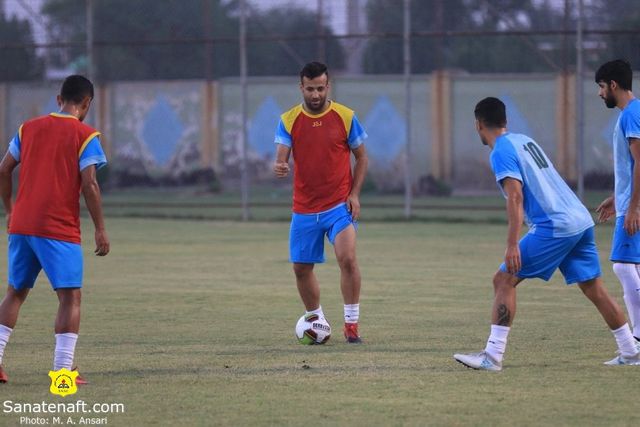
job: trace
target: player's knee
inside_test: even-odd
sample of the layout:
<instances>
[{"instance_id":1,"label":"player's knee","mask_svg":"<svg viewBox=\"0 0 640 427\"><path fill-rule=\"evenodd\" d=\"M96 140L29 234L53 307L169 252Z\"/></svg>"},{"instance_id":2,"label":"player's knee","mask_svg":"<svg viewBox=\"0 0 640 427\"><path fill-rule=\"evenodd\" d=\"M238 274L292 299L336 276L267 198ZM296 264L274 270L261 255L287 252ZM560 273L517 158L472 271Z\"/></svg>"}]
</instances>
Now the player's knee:
<instances>
[{"instance_id":1,"label":"player's knee","mask_svg":"<svg viewBox=\"0 0 640 427\"><path fill-rule=\"evenodd\" d=\"M66 289L57 291L60 305L65 306L80 306L81 302L81 293L80 289Z\"/></svg>"},{"instance_id":2,"label":"player's knee","mask_svg":"<svg viewBox=\"0 0 640 427\"><path fill-rule=\"evenodd\" d=\"M621 280L631 274L636 275L636 269L635 264L621 263L613 263L612 267L615 275Z\"/></svg>"},{"instance_id":3,"label":"player's knee","mask_svg":"<svg viewBox=\"0 0 640 427\"><path fill-rule=\"evenodd\" d=\"M314 264L306 264L294 263L293 266L293 271L297 278L303 278L307 276L312 273Z\"/></svg>"},{"instance_id":4,"label":"player's knee","mask_svg":"<svg viewBox=\"0 0 640 427\"><path fill-rule=\"evenodd\" d=\"M350 255L341 256L338 260L339 265L342 270L349 271L354 271L358 269L358 267L357 260L355 254L348 254Z\"/></svg>"},{"instance_id":5,"label":"player's knee","mask_svg":"<svg viewBox=\"0 0 640 427\"><path fill-rule=\"evenodd\" d=\"M513 286L509 280L509 276L504 273L500 271L497 271L493 277L493 281L494 291L498 292L505 289L512 288Z\"/></svg>"},{"instance_id":6,"label":"player's knee","mask_svg":"<svg viewBox=\"0 0 640 427\"><path fill-rule=\"evenodd\" d=\"M494 274L493 279L493 283L494 289L496 289L504 284L504 281L501 276L499 272L498 272Z\"/></svg>"},{"instance_id":7,"label":"player's knee","mask_svg":"<svg viewBox=\"0 0 640 427\"><path fill-rule=\"evenodd\" d=\"M17 290L11 286L9 286L7 291L6 298L11 301L16 303L21 304L25 301L29 292L28 288Z\"/></svg>"},{"instance_id":8,"label":"player's knee","mask_svg":"<svg viewBox=\"0 0 640 427\"><path fill-rule=\"evenodd\" d=\"M593 300L593 299L597 299L601 297L604 289L599 281L595 280L590 280L590 281L578 283L579 287L584 294L589 298Z\"/></svg>"}]
</instances>

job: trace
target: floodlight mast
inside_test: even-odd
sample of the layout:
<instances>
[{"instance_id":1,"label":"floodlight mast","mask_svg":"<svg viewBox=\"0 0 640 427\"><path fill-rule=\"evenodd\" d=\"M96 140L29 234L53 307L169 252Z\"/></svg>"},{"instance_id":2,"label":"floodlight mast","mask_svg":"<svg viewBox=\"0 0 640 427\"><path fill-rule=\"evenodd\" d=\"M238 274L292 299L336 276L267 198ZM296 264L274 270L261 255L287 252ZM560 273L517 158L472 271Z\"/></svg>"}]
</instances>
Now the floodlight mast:
<instances>
[{"instance_id":1,"label":"floodlight mast","mask_svg":"<svg viewBox=\"0 0 640 427\"><path fill-rule=\"evenodd\" d=\"M247 61L247 48L246 31L247 7L246 0L240 0L239 39L240 73L241 99L241 188L242 210L242 218L244 222L250 220L249 193L248 148L247 134L248 114Z\"/></svg>"},{"instance_id":2,"label":"floodlight mast","mask_svg":"<svg viewBox=\"0 0 640 427\"><path fill-rule=\"evenodd\" d=\"M576 71L576 126L577 152L576 161L577 183L577 195L584 203L584 101L583 72L583 0L577 0L578 10L576 40L576 52L577 56Z\"/></svg>"},{"instance_id":3,"label":"floodlight mast","mask_svg":"<svg viewBox=\"0 0 640 427\"><path fill-rule=\"evenodd\" d=\"M404 178L405 195L404 200L404 214L406 219L410 219L412 212L412 182L411 163L412 159L411 140L411 60L410 37L411 24L410 19L410 0L404 0L403 37L403 43L405 98L405 120L406 136L404 158L404 167L405 171Z\"/></svg>"}]
</instances>

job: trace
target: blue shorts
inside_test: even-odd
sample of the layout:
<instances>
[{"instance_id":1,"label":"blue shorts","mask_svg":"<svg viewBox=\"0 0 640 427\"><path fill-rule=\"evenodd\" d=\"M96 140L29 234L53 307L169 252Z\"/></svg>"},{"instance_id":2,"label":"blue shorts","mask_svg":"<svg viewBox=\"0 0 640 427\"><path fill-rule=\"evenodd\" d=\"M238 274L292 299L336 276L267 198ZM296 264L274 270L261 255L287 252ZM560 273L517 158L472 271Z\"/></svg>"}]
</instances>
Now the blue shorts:
<instances>
[{"instance_id":1,"label":"blue shorts","mask_svg":"<svg viewBox=\"0 0 640 427\"><path fill-rule=\"evenodd\" d=\"M326 235L331 243L334 244L336 236L347 227L353 224L356 229L358 224L353 221L351 214L348 210L345 203L343 203L327 211L315 214L303 214L293 213L290 230L290 261L294 263L322 263L325 261L324 254L324 236Z\"/></svg>"},{"instance_id":2,"label":"blue shorts","mask_svg":"<svg viewBox=\"0 0 640 427\"><path fill-rule=\"evenodd\" d=\"M631 263L636 264L640 263L640 231L632 236L630 236L623 228L625 216L618 216L616 220L612 243L612 246L610 260L614 262Z\"/></svg>"},{"instance_id":3,"label":"blue shorts","mask_svg":"<svg viewBox=\"0 0 640 427\"><path fill-rule=\"evenodd\" d=\"M33 287L40 270L44 270L54 290L61 288L81 288L83 275L83 256L80 244L39 237L16 234L10 234L8 248L8 283L17 290Z\"/></svg>"},{"instance_id":4,"label":"blue shorts","mask_svg":"<svg viewBox=\"0 0 640 427\"><path fill-rule=\"evenodd\" d=\"M522 269L515 274L520 278L539 278L548 281L558 267L564 277L567 284L580 283L600 277L601 273L598 253L594 235L594 228L591 227L583 232L573 236L565 237L542 237L531 234L527 234L519 241ZM499 267L501 271L506 272L506 267L504 263Z\"/></svg>"}]
</instances>

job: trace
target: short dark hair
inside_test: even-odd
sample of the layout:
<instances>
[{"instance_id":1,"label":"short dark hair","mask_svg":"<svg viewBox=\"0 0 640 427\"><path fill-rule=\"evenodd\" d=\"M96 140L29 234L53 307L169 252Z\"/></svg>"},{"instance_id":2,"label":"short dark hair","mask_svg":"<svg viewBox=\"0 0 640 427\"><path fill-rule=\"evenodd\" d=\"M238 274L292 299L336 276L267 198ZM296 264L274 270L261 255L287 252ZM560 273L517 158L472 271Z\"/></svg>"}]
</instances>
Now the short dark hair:
<instances>
[{"instance_id":1,"label":"short dark hair","mask_svg":"<svg viewBox=\"0 0 640 427\"><path fill-rule=\"evenodd\" d=\"M328 80L329 74L328 69L326 65L322 63L314 61L306 64L305 65L300 72L300 78L301 82L304 77L307 77L309 79L313 79L322 75L326 74Z\"/></svg>"},{"instance_id":2,"label":"short dark hair","mask_svg":"<svg viewBox=\"0 0 640 427\"><path fill-rule=\"evenodd\" d=\"M66 77L61 88L60 95L63 101L79 104L87 97L94 98L94 87L90 80L83 76L79 75L71 75Z\"/></svg>"},{"instance_id":3,"label":"short dark hair","mask_svg":"<svg viewBox=\"0 0 640 427\"><path fill-rule=\"evenodd\" d=\"M502 128L506 127L507 121L505 104L500 99L493 97L487 97L478 102L474 110L475 118L486 126L492 128Z\"/></svg>"},{"instance_id":4,"label":"short dark hair","mask_svg":"<svg viewBox=\"0 0 640 427\"><path fill-rule=\"evenodd\" d=\"M632 90L632 71L630 63L623 59L615 59L617 60L610 61L600 66L595 75L595 82L598 83L602 81L609 84L614 80L622 90Z\"/></svg>"}]
</instances>

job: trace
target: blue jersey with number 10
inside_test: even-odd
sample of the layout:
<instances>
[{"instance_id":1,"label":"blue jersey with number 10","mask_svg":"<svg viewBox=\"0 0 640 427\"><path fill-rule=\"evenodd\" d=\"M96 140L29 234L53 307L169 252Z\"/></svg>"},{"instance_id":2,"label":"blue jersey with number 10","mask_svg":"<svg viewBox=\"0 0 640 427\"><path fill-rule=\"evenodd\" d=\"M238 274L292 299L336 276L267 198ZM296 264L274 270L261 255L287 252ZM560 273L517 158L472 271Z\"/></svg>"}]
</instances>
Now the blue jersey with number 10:
<instances>
[{"instance_id":1,"label":"blue jersey with number 10","mask_svg":"<svg viewBox=\"0 0 640 427\"><path fill-rule=\"evenodd\" d=\"M514 178L522 183L523 199L523 205L527 222L530 228L529 233L545 237L566 237L578 234L593 226L594 222L589 212L562 178L539 146L528 136L520 134L506 133L498 138L490 156L491 164L498 185L505 195L501 182L504 178Z\"/></svg>"}]
</instances>

